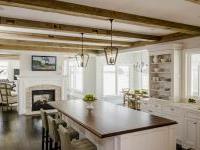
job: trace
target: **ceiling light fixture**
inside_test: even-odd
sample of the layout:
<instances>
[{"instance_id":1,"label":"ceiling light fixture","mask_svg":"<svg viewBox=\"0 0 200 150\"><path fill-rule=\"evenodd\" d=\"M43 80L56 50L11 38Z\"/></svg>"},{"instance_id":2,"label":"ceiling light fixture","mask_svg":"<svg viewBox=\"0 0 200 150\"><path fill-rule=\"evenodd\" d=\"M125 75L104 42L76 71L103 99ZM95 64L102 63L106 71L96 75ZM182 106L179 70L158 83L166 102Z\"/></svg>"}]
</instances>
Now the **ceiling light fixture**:
<instances>
[{"instance_id":1,"label":"ceiling light fixture","mask_svg":"<svg viewBox=\"0 0 200 150\"><path fill-rule=\"evenodd\" d=\"M118 52L118 48L117 47L113 47L112 32L113 28L112 23L113 25L113 19L109 19L111 24L111 29L110 33L111 39L111 45L108 47L104 48L104 51L106 59L108 65L115 65L117 60Z\"/></svg>"},{"instance_id":2,"label":"ceiling light fixture","mask_svg":"<svg viewBox=\"0 0 200 150\"><path fill-rule=\"evenodd\" d=\"M89 55L88 54L84 54L83 50L84 50L83 46L84 48L83 43L83 37L84 33L81 33L82 42L81 53L80 53L75 56L78 66L79 67L86 68L89 60Z\"/></svg>"}]
</instances>

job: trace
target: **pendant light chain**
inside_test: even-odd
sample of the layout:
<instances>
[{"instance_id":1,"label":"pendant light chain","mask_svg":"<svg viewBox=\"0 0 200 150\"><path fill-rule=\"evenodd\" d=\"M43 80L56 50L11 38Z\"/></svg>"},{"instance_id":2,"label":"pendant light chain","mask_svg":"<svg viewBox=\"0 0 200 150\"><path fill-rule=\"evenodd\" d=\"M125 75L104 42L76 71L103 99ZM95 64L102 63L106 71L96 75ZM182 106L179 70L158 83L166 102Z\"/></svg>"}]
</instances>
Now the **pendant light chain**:
<instances>
[{"instance_id":1,"label":"pendant light chain","mask_svg":"<svg viewBox=\"0 0 200 150\"><path fill-rule=\"evenodd\" d=\"M81 53L83 56L83 34L85 33L81 33L82 37L82 48Z\"/></svg>"},{"instance_id":2,"label":"pendant light chain","mask_svg":"<svg viewBox=\"0 0 200 150\"><path fill-rule=\"evenodd\" d=\"M113 24L113 19L110 19L111 25L111 34L110 32L111 38L111 55L112 53L113 41L112 36Z\"/></svg>"}]
</instances>

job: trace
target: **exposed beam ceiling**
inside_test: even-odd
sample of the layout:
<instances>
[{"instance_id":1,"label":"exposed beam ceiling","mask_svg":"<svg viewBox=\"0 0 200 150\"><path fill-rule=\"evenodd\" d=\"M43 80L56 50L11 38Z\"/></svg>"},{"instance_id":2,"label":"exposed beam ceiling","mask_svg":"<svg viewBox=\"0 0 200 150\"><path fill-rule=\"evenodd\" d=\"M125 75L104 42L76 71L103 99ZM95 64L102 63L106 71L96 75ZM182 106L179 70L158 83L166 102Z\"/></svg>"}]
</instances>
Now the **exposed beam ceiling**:
<instances>
[{"instance_id":1,"label":"exposed beam ceiling","mask_svg":"<svg viewBox=\"0 0 200 150\"><path fill-rule=\"evenodd\" d=\"M19 45L2 44L0 44L0 45L0 50L7 50L16 51L14 50L21 51L34 51L49 52L53 52L57 53L55 52L70 53L77 53L81 51L73 48L65 48L51 47L47 47L35 46ZM99 51L91 50L85 50L86 53L97 54L99 53Z\"/></svg>"},{"instance_id":2,"label":"exposed beam ceiling","mask_svg":"<svg viewBox=\"0 0 200 150\"><path fill-rule=\"evenodd\" d=\"M191 34L178 33L174 33L174 34L167 35L162 37L161 40L157 41L151 41L153 42L147 41L141 41L133 42L131 46L128 48L132 48L139 47L149 45L157 44L166 42L175 41L183 39L192 38L198 36L200 36L200 34L191 35Z\"/></svg>"},{"instance_id":3,"label":"exposed beam ceiling","mask_svg":"<svg viewBox=\"0 0 200 150\"><path fill-rule=\"evenodd\" d=\"M81 42L81 37L63 36L59 35L45 34L32 33L18 32L5 32L0 31L0 38L7 37L5 38L12 39L31 39L36 40L40 39L45 40L54 40L59 42L68 41L68 42L72 41L77 42ZM90 38L86 38L85 36L84 41L85 42L95 44L99 44L107 46L110 45L110 40L98 39ZM131 45L131 42L123 41L113 40L113 45L120 46L127 46Z\"/></svg>"},{"instance_id":4,"label":"exposed beam ceiling","mask_svg":"<svg viewBox=\"0 0 200 150\"><path fill-rule=\"evenodd\" d=\"M17 45L35 46L38 47L36 46L44 47L48 47L63 48L80 49L81 49L81 45L79 44L70 44L64 43L48 42L32 41L21 40L7 39L0 38L0 44ZM103 46L101 46L95 45L96 46L88 45L84 45L84 49L93 50L102 50L106 47ZM121 48L123 47L118 47Z\"/></svg>"},{"instance_id":5,"label":"exposed beam ceiling","mask_svg":"<svg viewBox=\"0 0 200 150\"><path fill-rule=\"evenodd\" d=\"M138 24L146 26L156 26L160 28L168 29L172 29L177 31L180 32L192 34L196 33L200 33L200 27L196 26L179 23L158 19L141 16L133 14L131 14L120 12L109 10L93 7L82 5L72 3L53 0L0 0L0 4L10 6L20 7L38 10L47 11L58 13L66 14L83 16L92 18L103 19L107 19L112 18L116 20L117 21L125 23Z\"/></svg>"},{"instance_id":6,"label":"exposed beam ceiling","mask_svg":"<svg viewBox=\"0 0 200 150\"><path fill-rule=\"evenodd\" d=\"M185 0L196 4L200 4L200 0Z\"/></svg>"},{"instance_id":7,"label":"exposed beam ceiling","mask_svg":"<svg viewBox=\"0 0 200 150\"><path fill-rule=\"evenodd\" d=\"M35 21L19 19L14 18L0 17L0 26L8 26L33 29L47 30L54 31L70 32L75 33L85 33L96 34L106 36L110 35L110 30L101 29L86 27L76 26L60 24L51 23ZM161 38L159 36L147 35L137 33L133 33L120 31L113 31L113 36L119 37L134 38L149 40L157 40Z\"/></svg>"}]
</instances>

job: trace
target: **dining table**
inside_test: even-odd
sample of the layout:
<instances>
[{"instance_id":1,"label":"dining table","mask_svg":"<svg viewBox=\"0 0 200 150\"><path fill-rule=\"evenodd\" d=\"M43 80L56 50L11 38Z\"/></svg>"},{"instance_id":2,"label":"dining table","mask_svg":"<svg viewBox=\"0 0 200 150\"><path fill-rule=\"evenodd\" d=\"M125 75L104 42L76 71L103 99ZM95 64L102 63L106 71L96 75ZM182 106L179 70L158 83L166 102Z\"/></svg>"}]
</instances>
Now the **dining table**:
<instances>
[{"instance_id":1,"label":"dining table","mask_svg":"<svg viewBox=\"0 0 200 150\"><path fill-rule=\"evenodd\" d=\"M177 123L175 121L160 117L149 114L145 112L140 111L131 109L123 106L114 104L106 101L100 100L96 100L93 104L93 109L88 109L88 104L84 101L80 99L75 100L62 100L53 102L49 102L49 106L50 105L62 114L62 119L67 122L67 124L76 130L82 135L87 138L97 146L97 150L176 150L176 127Z\"/></svg>"}]
</instances>

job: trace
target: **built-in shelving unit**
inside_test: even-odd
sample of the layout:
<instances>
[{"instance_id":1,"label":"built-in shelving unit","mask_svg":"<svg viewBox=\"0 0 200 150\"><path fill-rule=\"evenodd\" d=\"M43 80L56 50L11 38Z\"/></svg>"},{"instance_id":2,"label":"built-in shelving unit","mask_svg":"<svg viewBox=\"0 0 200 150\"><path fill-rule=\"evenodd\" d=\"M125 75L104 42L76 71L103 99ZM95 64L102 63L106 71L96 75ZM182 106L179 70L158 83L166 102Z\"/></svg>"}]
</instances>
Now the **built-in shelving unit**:
<instances>
[{"instance_id":1,"label":"built-in shelving unit","mask_svg":"<svg viewBox=\"0 0 200 150\"><path fill-rule=\"evenodd\" d=\"M149 90L150 94L150 97L166 100L172 100L179 99L180 91L179 93L180 79L179 80L180 72L180 66L179 68L180 62L180 52L177 50L166 50L164 51L151 51L150 54L150 65L149 69L150 75L149 81L150 79L150 86Z\"/></svg>"}]
</instances>

